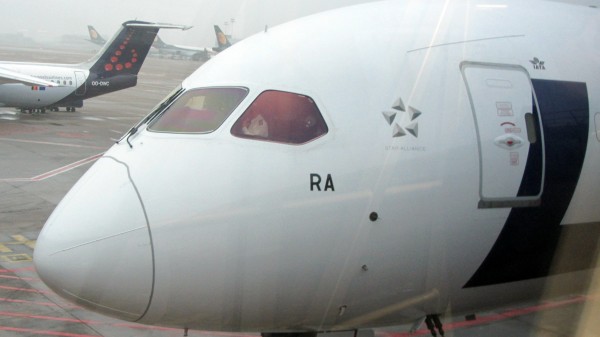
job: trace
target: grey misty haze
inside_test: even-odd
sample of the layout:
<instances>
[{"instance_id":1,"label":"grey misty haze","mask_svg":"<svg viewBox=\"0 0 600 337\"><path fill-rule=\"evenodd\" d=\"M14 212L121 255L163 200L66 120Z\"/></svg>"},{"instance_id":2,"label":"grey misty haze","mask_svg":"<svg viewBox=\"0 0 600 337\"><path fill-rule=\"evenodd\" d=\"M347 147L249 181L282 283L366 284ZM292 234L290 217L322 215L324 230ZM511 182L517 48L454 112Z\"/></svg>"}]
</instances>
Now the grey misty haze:
<instances>
[{"instance_id":1,"label":"grey misty haze","mask_svg":"<svg viewBox=\"0 0 600 337\"><path fill-rule=\"evenodd\" d=\"M44 43L57 43L64 35L71 35L71 41L83 42L88 36L87 25L93 25L105 39L111 38L123 22L134 19L195 26L187 31L163 30L158 34L168 43L191 46L204 47L214 46L215 40L213 24L219 24L226 34L233 35L234 40L238 40L263 30L266 25L270 27L300 17L327 10L345 6L377 1L378 0L157 0L104 0L100 1L80 0L0 0L0 44L18 43L18 37ZM549 0L588 6L600 7L600 0ZM427 1L425 0L406 0L410 1Z\"/></svg>"},{"instance_id":2,"label":"grey misty haze","mask_svg":"<svg viewBox=\"0 0 600 337\"><path fill-rule=\"evenodd\" d=\"M226 34L233 34L234 39L241 39L263 30L266 25L271 27L287 21L314 13L339 7L374 1L376 0L161 0L157 1L139 0L107 0L99 1L79 0L0 0L0 5L3 9L0 13L0 35L18 35L41 42L57 42L65 35L79 36L87 38L87 25L93 25L105 39L111 38L122 22L134 19L156 22L161 22L195 26L187 31L163 30L158 34L169 43L193 46L213 46L215 39L213 29L214 24L219 24Z\"/></svg>"}]
</instances>

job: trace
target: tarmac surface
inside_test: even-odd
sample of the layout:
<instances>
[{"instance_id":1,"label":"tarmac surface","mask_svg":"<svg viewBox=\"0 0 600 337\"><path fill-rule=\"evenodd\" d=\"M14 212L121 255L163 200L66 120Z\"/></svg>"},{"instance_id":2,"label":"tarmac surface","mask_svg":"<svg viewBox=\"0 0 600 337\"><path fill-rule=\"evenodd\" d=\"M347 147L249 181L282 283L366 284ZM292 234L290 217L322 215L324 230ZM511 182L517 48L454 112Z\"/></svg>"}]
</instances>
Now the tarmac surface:
<instances>
[{"instance_id":1,"label":"tarmac surface","mask_svg":"<svg viewBox=\"0 0 600 337\"><path fill-rule=\"evenodd\" d=\"M152 327L111 319L85 310L62 299L46 287L36 274L32 259L36 237L54 208L70 188L101 154L143 117L165 96L201 64L194 61L148 58L142 68L136 87L86 100L83 107L74 112L50 112L43 114L22 114L13 108L0 108L0 336L120 337L125 336L184 336L183 330ZM592 295L576 295L547 302L530 304L522 307L479 313L476 320L466 321L462 316L444 320L446 336L474 337L481 336L515 337L528 336L556 337L579 336L600 336L600 331L594 330L589 334L578 334L579 322L588 315L590 304L597 304L597 297ZM76 63L86 61L94 52L91 45L89 51L51 50L0 47L0 60L60 63ZM375 330L376 337L430 336L429 332L422 327L409 335L410 325ZM189 336L256 336L256 334L242 334L189 331Z\"/></svg>"}]
</instances>

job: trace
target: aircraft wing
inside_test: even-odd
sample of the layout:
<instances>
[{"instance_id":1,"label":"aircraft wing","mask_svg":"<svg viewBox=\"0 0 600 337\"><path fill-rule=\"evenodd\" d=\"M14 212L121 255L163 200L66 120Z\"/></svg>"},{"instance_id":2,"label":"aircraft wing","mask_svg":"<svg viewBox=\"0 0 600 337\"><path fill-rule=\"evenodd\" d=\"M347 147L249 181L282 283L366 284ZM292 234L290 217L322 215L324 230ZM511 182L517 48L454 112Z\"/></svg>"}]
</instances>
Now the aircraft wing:
<instances>
[{"instance_id":1,"label":"aircraft wing","mask_svg":"<svg viewBox=\"0 0 600 337\"><path fill-rule=\"evenodd\" d=\"M58 84L31 76L3 68L0 68L0 84L11 83L21 83L27 85L34 85L51 87L58 86Z\"/></svg>"},{"instance_id":2,"label":"aircraft wing","mask_svg":"<svg viewBox=\"0 0 600 337\"><path fill-rule=\"evenodd\" d=\"M194 27L192 26L180 25L164 23L148 23L134 22L130 22L125 24L126 26L131 27L147 27L163 29L175 29L188 30Z\"/></svg>"}]
</instances>

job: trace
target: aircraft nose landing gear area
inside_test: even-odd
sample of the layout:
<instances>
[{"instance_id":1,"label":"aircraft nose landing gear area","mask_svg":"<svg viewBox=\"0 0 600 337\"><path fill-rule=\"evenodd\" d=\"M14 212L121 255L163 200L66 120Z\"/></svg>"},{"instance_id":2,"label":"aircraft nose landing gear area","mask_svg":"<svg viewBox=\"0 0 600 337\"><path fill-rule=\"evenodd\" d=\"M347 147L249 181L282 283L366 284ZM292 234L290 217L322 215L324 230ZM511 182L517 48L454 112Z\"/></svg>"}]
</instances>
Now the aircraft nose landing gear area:
<instances>
[{"instance_id":1,"label":"aircraft nose landing gear area","mask_svg":"<svg viewBox=\"0 0 600 337\"><path fill-rule=\"evenodd\" d=\"M425 319L425 323L427 327L431 333L432 336L435 337L439 334L440 336L444 336L445 334L440 320L439 315L427 315Z\"/></svg>"}]
</instances>

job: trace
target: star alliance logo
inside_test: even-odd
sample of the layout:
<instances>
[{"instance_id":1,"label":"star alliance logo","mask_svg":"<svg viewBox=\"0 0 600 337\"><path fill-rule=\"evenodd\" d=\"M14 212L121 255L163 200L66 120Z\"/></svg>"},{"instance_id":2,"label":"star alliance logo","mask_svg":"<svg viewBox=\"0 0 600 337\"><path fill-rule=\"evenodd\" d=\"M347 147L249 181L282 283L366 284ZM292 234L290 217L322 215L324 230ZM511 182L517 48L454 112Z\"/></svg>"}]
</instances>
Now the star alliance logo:
<instances>
[{"instance_id":1,"label":"star alliance logo","mask_svg":"<svg viewBox=\"0 0 600 337\"><path fill-rule=\"evenodd\" d=\"M405 136L409 134L418 139L418 118L422 113L418 110L410 106L406 109L400 97L398 100L391 106L392 110L384 111L382 113L387 123L393 128L392 137L396 138Z\"/></svg>"}]
</instances>

